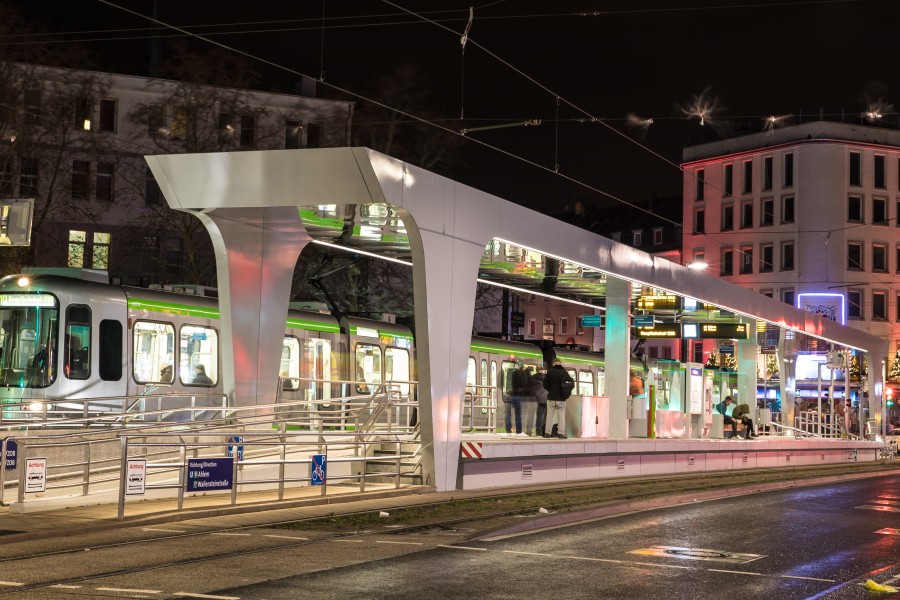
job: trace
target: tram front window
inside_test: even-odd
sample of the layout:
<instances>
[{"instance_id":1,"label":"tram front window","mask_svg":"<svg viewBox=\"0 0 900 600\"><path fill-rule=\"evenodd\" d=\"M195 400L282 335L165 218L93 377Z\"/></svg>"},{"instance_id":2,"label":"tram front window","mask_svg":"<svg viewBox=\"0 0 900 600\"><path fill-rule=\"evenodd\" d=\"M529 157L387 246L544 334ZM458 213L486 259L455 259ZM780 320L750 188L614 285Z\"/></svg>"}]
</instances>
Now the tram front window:
<instances>
[{"instance_id":1,"label":"tram front window","mask_svg":"<svg viewBox=\"0 0 900 600\"><path fill-rule=\"evenodd\" d=\"M56 379L58 324L58 312L56 299L48 294L0 294L0 384L9 387L47 387Z\"/></svg>"}]
</instances>

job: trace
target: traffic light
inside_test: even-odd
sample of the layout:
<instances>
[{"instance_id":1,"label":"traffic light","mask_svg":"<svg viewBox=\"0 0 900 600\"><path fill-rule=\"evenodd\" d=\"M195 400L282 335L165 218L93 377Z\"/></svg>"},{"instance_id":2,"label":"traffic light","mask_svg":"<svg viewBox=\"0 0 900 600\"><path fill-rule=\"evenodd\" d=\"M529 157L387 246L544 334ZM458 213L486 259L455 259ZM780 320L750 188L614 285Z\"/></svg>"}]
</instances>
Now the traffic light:
<instances>
[{"instance_id":1,"label":"traffic light","mask_svg":"<svg viewBox=\"0 0 900 600\"><path fill-rule=\"evenodd\" d=\"M891 388L886 388L885 390L886 402L886 406L891 408L894 404L893 393L893 389Z\"/></svg>"}]
</instances>

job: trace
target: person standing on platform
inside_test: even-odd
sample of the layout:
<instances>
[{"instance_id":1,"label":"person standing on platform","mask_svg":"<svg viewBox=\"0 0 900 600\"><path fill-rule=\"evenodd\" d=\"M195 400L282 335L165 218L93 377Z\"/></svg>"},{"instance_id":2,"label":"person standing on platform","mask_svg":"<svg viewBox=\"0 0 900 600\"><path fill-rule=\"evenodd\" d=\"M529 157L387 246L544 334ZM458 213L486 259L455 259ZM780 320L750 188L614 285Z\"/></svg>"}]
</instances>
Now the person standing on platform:
<instances>
[{"instance_id":1,"label":"person standing on platform","mask_svg":"<svg viewBox=\"0 0 900 600\"><path fill-rule=\"evenodd\" d=\"M545 437L546 432L545 427L547 411L548 391L543 387L547 372L545 369L541 369L532 376L532 386L533 392L537 405L535 428L535 435L539 437Z\"/></svg>"},{"instance_id":2,"label":"person standing on platform","mask_svg":"<svg viewBox=\"0 0 900 600\"><path fill-rule=\"evenodd\" d=\"M559 359L555 359L544 380L543 384L548 393L547 398L547 410L546 425L544 438L557 437L565 440L565 401L570 396L575 383L565 369ZM546 428L550 430L548 434Z\"/></svg>"},{"instance_id":3,"label":"person standing on platform","mask_svg":"<svg viewBox=\"0 0 900 600\"><path fill-rule=\"evenodd\" d=\"M522 397L530 392L529 376L520 359L515 359L513 367L504 373L503 391L506 404L505 419L506 430L508 434L514 434L525 435L522 425ZM512 418L514 412L515 418L515 430L512 429Z\"/></svg>"}]
</instances>

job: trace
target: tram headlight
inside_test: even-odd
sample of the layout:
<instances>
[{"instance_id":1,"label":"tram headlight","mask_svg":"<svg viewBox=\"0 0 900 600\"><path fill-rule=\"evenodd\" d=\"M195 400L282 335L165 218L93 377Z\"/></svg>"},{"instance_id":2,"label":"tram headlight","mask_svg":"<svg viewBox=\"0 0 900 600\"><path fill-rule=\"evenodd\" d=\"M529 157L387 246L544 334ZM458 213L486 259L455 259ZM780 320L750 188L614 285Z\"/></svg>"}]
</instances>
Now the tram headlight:
<instances>
[{"instance_id":1,"label":"tram headlight","mask_svg":"<svg viewBox=\"0 0 900 600\"><path fill-rule=\"evenodd\" d=\"M42 403L35 401L30 403L28 407L29 411L34 412L41 412L43 407Z\"/></svg>"},{"instance_id":2,"label":"tram headlight","mask_svg":"<svg viewBox=\"0 0 900 600\"><path fill-rule=\"evenodd\" d=\"M30 285L30 279L26 276L21 276L17 281L17 285L22 288L26 287Z\"/></svg>"}]
</instances>

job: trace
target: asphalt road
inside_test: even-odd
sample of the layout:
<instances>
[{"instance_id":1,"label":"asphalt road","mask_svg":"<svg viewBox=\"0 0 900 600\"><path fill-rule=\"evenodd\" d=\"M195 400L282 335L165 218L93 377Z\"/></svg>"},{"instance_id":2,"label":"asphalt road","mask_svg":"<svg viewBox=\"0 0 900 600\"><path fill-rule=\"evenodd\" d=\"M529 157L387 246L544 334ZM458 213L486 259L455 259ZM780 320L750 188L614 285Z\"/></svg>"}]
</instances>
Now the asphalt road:
<instances>
[{"instance_id":1,"label":"asphalt road","mask_svg":"<svg viewBox=\"0 0 900 600\"><path fill-rule=\"evenodd\" d=\"M0 598L63 600L93 598L206 598L252 600L355 598L427 599L450 598L682 599L727 598L887 598L900 596L868 593L860 584L870 577L879 582L900 581L900 536L876 532L889 528L900 530L900 475L685 505L510 537L473 539L474 529L435 529L397 535L384 530L359 536L265 528L227 532L205 531L201 525L174 524L142 529L138 537L118 534L101 545L97 539L90 550L17 560L8 557L46 550L44 546L19 545L0 565ZM115 545L127 537L135 544ZM196 534L169 539L169 534Z\"/></svg>"}]
</instances>

